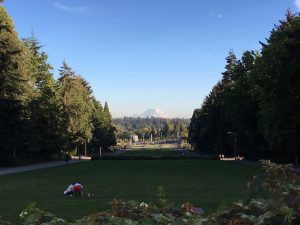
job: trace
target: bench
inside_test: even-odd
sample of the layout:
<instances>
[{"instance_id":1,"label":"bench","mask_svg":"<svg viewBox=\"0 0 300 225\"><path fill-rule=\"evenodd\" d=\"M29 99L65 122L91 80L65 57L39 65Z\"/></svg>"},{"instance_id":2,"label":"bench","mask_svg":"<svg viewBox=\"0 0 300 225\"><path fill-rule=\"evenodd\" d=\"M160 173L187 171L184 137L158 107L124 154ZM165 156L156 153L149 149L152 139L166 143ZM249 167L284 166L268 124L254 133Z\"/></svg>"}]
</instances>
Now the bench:
<instances>
[{"instance_id":1,"label":"bench","mask_svg":"<svg viewBox=\"0 0 300 225\"><path fill-rule=\"evenodd\" d=\"M223 155L219 154L219 160L231 161L236 160L244 160L244 156L230 157L226 157Z\"/></svg>"}]
</instances>

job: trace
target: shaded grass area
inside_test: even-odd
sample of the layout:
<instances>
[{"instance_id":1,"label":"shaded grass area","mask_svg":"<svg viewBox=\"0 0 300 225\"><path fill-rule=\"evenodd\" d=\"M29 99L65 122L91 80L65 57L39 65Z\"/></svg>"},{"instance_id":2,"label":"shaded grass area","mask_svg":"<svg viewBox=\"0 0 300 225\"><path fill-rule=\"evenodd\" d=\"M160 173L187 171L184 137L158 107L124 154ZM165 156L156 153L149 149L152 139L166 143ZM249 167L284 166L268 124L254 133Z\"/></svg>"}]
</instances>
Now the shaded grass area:
<instances>
[{"instance_id":1,"label":"shaded grass area","mask_svg":"<svg viewBox=\"0 0 300 225\"><path fill-rule=\"evenodd\" d=\"M156 144L137 144L127 145L127 149L172 149L177 148L178 144L177 143L167 144L160 144L154 143Z\"/></svg>"},{"instance_id":2,"label":"shaded grass area","mask_svg":"<svg viewBox=\"0 0 300 225\"><path fill-rule=\"evenodd\" d=\"M145 160L166 159L196 159L201 158L201 154L199 152L193 151L182 150L174 149L175 148L171 149L151 148L153 149L141 148L143 149L132 149L122 152L121 153L116 155L110 154L105 155L100 158L100 156L96 155L92 156L92 160L101 160L99 159L108 160Z\"/></svg>"},{"instance_id":3,"label":"shaded grass area","mask_svg":"<svg viewBox=\"0 0 300 225\"><path fill-rule=\"evenodd\" d=\"M144 149L140 150L133 150L127 151L119 156L122 157L126 157L130 156L135 157L165 157L170 156L178 157L182 156L182 154L181 152L177 150L173 150L165 149L164 150L160 149Z\"/></svg>"},{"instance_id":4,"label":"shaded grass area","mask_svg":"<svg viewBox=\"0 0 300 225\"><path fill-rule=\"evenodd\" d=\"M11 175L0 176L0 215L4 218L16 223L20 212L30 203L36 201L38 207L44 210L53 212L58 216L71 220L77 219L94 212L109 209L111 200L115 198L121 198L125 200L134 200L147 202L156 200L156 187L161 184L164 188L167 196L171 201L179 204L188 201L192 202L197 206L202 207L208 213L231 204L231 202L241 199L245 199L247 194L245 184L248 179L253 175L258 173L258 168L251 166L229 162L205 160L150 160L146 161L140 160L124 160L120 161L116 160L107 160L105 161L94 161L44 169ZM62 194L68 184L75 181L80 181L84 186L85 193L92 193L96 196L89 198L86 196L82 198L78 197L67 197Z\"/></svg>"}]
</instances>

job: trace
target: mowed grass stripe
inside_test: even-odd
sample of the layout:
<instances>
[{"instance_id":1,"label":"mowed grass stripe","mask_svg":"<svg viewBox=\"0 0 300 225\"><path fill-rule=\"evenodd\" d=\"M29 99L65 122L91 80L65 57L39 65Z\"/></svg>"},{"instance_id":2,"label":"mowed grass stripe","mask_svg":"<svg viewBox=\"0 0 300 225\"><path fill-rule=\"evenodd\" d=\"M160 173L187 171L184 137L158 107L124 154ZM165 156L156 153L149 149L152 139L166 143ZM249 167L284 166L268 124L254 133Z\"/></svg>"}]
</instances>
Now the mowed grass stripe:
<instances>
[{"instance_id":1,"label":"mowed grass stripe","mask_svg":"<svg viewBox=\"0 0 300 225\"><path fill-rule=\"evenodd\" d=\"M168 198L172 201L179 204L183 202L189 201L204 208L206 212L211 212L232 202L240 199L244 200L247 194L245 186L246 181L259 172L258 168L251 166L221 161L203 160L106 160L104 161L93 161L85 163L74 164L22 173L12 175L0 176L0 214L3 218L15 221L21 210L25 208L30 202L37 202L37 206L43 210L50 211L61 217L72 220L97 211L109 209L109 202L115 198L121 198L125 200L150 201L155 201L156 197L156 187L161 184L164 188ZM92 193L96 196L90 198L86 196L82 198L76 197L67 197L62 194L65 189L72 181L80 181L84 186L85 193Z\"/></svg>"},{"instance_id":2,"label":"mowed grass stripe","mask_svg":"<svg viewBox=\"0 0 300 225\"><path fill-rule=\"evenodd\" d=\"M160 149L150 149L144 150L144 149L142 150L131 150L127 151L120 155L122 157L132 156L137 157L149 157L158 156L162 157L167 156L182 156L182 154L181 152L177 150L173 150L165 149L166 150Z\"/></svg>"}]
</instances>

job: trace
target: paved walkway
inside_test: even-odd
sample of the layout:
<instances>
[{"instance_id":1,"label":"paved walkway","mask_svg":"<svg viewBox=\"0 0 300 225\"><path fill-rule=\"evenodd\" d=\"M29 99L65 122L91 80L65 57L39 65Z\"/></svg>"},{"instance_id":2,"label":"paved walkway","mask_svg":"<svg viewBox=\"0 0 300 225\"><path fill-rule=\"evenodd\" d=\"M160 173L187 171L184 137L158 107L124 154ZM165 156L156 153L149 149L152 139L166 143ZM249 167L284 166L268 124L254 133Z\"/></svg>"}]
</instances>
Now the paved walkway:
<instances>
[{"instance_id":1,"label":"paved walkway","mask_svg":"<svg viewBox=\"0 0 300 225\"><path fill-rule=\"evenodd\" d=\"M53 161L55 162L40 163L26 166L14 167L10 167L0 168L0 176L10 174L24 172L29 171L46 168L59 166L66 165L66 162L64 161ZM77 156L73 158L75 159L69 160L68 164L83 162L89 161L90 159L90 157L86 157L82 156L80 161ZM109 154L115 156L122 154L126 152L126 150L120 150Z\"/></svg>"},{"instance_id":2,"label":"paved walkway","mask_svg":"<svg viewBox=\"0 0 300 225\"><path fill-rule=\"evenodd\" d=\"M0 176L10 174L24 172L29 171L46 168L59 166L66 165L66 162L64 161L53 161L55 162L40 163L26 166L14 167L10 167L0 168ZM82 156L80 161L77 156L73 158L75 159L69 160L68 164L83 162L89 161L90 159L90 157L86 157ZM126 152L126 150L122 150L111 153L110 155L116 156L122 154Z\"/></svg>"},{"instance_id":3,"label":"paved walkway","mask_svg":"<svg viewBox=\"0 0 300 225\"><path fill-rule=\"evenodd\" d=\"M18 173L22 172L35 170L44 168L53 167L59 166L66 165L66 162L64 161L56 161L52 162L42 163L25 166L15 167L0 168L0 176L9 174ZM68 164L76 163L80 162L84 162L87 160L69 160Z\"/></svg>"}]
</instances>

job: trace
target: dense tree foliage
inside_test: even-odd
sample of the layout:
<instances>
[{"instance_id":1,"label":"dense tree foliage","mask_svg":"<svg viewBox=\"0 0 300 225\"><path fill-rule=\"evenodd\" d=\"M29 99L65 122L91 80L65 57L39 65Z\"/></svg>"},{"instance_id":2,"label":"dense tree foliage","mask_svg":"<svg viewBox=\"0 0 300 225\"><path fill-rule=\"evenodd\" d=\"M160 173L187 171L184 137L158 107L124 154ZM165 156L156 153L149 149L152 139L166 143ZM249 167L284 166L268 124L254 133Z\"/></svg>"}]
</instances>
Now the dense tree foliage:
<instances>
[{"instance_id":1,"label":"dense tree foliage","mask_svg":"<svg viewBox=\"0 0 300 225\"><path fill-rule=\"evenodd\" d=\"M286 19L273 29L266 43L262 43L262 52L245 51L239 61L231 50L230 51L222 78L213 88L202 104L201 108L195 110L191 121L189 133L189 140L195 148L206 152L236 155L241 154L249 158L259 158L266 157L282 161L297 162L298 152L300 145L300 103L299 99L300 91L299 87L300 83L299 75L300 67L300 15L293 15L289 10Z\"/></svg>"},{"instance_id":2,"label":"dense tree foliage","mask_svg":"<svg viewBox=\"0 0 300 225\"><path fill-rule=\"evenodd\" d=\"M2 6L0 6L0 85L0 125L1 129L0 132L1 158L15 157L17 148L21 145L19 137L19 134L23 127L23 122L21 119L27 117L27 109L32 93L32 80L28 72L29 72L28 67L29 61L27 57L28 51L18 37L17 33L15 32L13 23L10 17Z\"/></svg>"},{"instance_id":3,"label":"dense tree foliage","mask_svg":"<svg viewBox=\"0 0 300 225\"><path fill-rule=\"evenodd\" d=\"M27 143L23 147L23 151L26 151L26 156L33 155L40 155L47 156L59 152L59 135L56 128L58 123L58 118L57 114L58 110L58 98L55 86L55 81L51 72L52 68L50 64L47 61L48 58L46 53L41 51L41 47L32 34L32 37L22 40L29 51L28 58L29 56L29 73L33 81L34 88L33 89L35 93L29 104L27 116L24 120L26 126L22 133L23 143Z\"/></svg>"},{"instance_id":4,"label":"dense tree foliage","mask_svg":"<svg viewBox=\"0 0 300 225\"><path fill-rule=\"evenodd\" d=\"M278 158L285 157L291 158L298 158L298 152L300 145L300 73L300 16L293 15L289 10L286 19L273 29L269 38L266 44L262 44L262 50L261 57L257 66L257 72L260 76L258 77L259 93L259 103L260 109L259 113L260 123L265 138Z\"/></svg>"},{"instance_id":5,"label":"dense tree foliage","mask_svg":"<svg viewBox=\"0 0 300 225\"><path fill-rule=\"evenodd\" d=\"M48 158L64 152L69 152L81 147L85 144L89 147L89 143L92 139L94 145L102 146L106 149L110 146L115 144L115 131L107 103L103 109L100 102L96 101L91 88L87 81L77 74L64 62L60 70L60 78L56 81L53 76L51 65L47 62L48 58L46 53L41 50L41 46L33 35L29 38L20 41L14 28L13 21L2 6L0 4L0 124L1 128L0 133L0 155L1 165L14 163L17 160L32 160L38 158ZM97 142L95 139L102 140Z\"/></svg>"},{"instance_id":6,"label":"dense tree foliage","mask_svg":"<svg viewBox=\"0 0 300 225\"><path fill-rule=\"evenodd\" d=\"M113 119L113 123L116 125L118 132L118 139L129 140L132 134L138 135L140 140L149 140L152 133L153 140L161 140L174 139L179 136L182 138L187 138L188 134L187 128L190 121L189 119L170 119L150 117L145 118L135 117L126 117L122 118Z\"/></svg>"},{"instance_id":7,"label":"dense tree foliage","mask_svg":"<svg viewBox=\"0 0 300 225\"><path fill-rule=\"evenodd\" d=\"M114 125L112 125L112 118L107 102L105 102L105 104L104 109L101 104L101 103L95 100L94 99L95 111L95 112L92 120L94 128L93 133L93 137L90 143L90 147L95 153L100 147L104 150L108 150L108 147L116 145L116 131L117 131Z\"/></svg>"},{"instance_id":8,"label":"dense tree foliage","mask_svg":"<svg viewBox=\"0 0 300 225\"><path fill-rule=\"evenodd\" d=\"M93 125L91 121L94 110L94 105L89 90L86 86L86 82L80 76L76 75L74 71L64 62L60 70L60 76L57 87L60 98L60 109L61 117L59 129L60 129L60 133L64 140L64 143L67 144L66 149L70 149L83 144L91 139L92 135Z\"/></svg>"}]
</instances>

